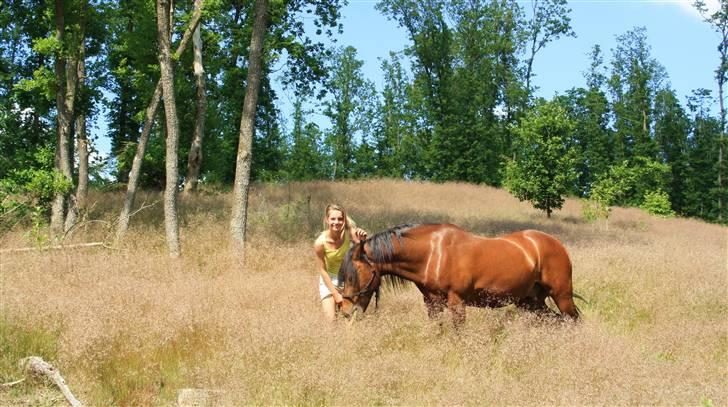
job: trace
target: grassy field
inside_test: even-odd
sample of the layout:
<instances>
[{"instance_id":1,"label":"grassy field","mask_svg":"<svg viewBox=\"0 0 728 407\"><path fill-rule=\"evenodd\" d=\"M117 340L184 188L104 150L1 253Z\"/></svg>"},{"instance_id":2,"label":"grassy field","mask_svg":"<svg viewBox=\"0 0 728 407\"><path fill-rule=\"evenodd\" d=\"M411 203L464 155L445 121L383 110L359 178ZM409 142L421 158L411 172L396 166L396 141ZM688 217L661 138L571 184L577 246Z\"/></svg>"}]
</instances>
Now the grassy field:
<instances>
[{"instance_id":1,"label":"grassy field","mask_svg":"<svg viewBox=\"0 0 728 407\"><path fill-rule=\"evenodd\" d=\"M245 268L238 268L228 246L229 194L209 193L181 201L182 258L174 260L167 257L161 203L135 214L126 240L115 249L95 248L3 253L0 260L0 383L23 377L16 361L28 355L40 355L60 369L76 396L89 405L174 405L178 388L218 389L222 405L684 405L727 406L728 398L728 228L685 219L658 219L635 209L614 209L608 225L583 221L580 201L571 199L550 219L501 190L464 184L434 184L383 180L353 183L315 183L256 186L252 192ZM401 223L452 222L485 236L529 228L541 229L562 239L574 262L574 287L590 303L578 302L584 321L574 324L543 320L510 307L484 310L468 308L466 325L459 333L428 320L419 292L412 286L401 292L383 292L378 311L352 325L325 323L319 307L312 244L321 227L322 210L329 201L343 204L358 223L372 233ZM65 405L61 394L42 380L30 380L0 392L0 405ZM117 214L121 193L94 194L90 219L112 222ZM107 233L107 222L87 222L70 236L69 243L101 240ZM1 249L33 246L32 234L20 230L0 237ZM140 195L138 202L153 203L160 195Z\"/></svg>"}]
</instances>

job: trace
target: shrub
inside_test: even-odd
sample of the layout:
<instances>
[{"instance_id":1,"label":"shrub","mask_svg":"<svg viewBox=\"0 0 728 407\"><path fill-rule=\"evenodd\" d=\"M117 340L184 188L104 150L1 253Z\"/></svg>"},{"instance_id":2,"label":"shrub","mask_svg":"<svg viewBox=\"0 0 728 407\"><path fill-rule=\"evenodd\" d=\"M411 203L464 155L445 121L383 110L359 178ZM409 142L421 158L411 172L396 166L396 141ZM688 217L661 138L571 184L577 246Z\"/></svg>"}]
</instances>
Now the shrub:
<instances>
[{"instance_id":1,"label":"shrub","mask_svg":"<svg viewBox=\"0 0 728 407\"><path fill-rule=\"evenodd\" d=\"M72 182L53 168L54 153L50 148L42 148L35 155L36 167L11 171L5 179L0 180L0 231L10 229L16 224L28 218L37 226L45 223L55 193L68 193L72 187Z\"/></svg>"},{"instance_id":2,"label":"shrub","mask_svg":"<svg viewBox=\"0 0 728 407\"><path fill-rule=\"evenodd\" d=\"M640 206L642 209L653 215L669 218L675 216L675 212L671 209L671 205L668 194L660 189L645 193L643 202Z\"/></svg>"}]
</instances>

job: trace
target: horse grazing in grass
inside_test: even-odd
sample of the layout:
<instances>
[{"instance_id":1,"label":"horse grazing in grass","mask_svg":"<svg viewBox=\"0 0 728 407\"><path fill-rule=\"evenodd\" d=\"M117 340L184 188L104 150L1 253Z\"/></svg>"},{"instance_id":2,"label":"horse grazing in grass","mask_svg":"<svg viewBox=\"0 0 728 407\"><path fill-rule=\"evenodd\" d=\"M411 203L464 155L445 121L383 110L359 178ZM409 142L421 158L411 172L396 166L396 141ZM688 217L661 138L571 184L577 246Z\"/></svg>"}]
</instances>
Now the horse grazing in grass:
<instances>
[{"instance_id":1,"label":"horse grazing in grass","mask_svg":"<svg viewBox=\"0 0 728 407\"><path fill-rule=\"evenodd\" d=\"M339 283L343 282L341 312L349 318L356 311L365 312L374 293L378 293L383 276L395 276L394 282L405 280L413 282L422 293L430 319L439 316L447 306L456 327L461 325L465 318L465 306L498 307L513 304L530 311L551 313L544 300L548 297L552 298L562 315L577 321L580 312L574 303L572 285L572 266L565 247L554 237L536 230L526 230L495 238L477 236L451 224L426 224L422 225L401 225L376 234L354 246L348 252L339 270Z\"/></svg>"}]
</instances>

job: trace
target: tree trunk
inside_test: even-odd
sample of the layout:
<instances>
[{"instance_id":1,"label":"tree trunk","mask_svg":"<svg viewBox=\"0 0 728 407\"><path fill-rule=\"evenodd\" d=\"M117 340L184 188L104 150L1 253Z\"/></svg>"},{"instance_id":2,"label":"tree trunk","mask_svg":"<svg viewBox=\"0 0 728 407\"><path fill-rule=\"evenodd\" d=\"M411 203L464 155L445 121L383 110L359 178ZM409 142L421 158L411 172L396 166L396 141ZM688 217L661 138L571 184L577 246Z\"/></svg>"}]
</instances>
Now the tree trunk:
<instances>
[{"instance_id":1,"label":"tree trunk","mask_svg":"<svg viewBox=\"0 0 728 407\"><path fill-rule=\"evenodd\" d=\"M174 89L174 79L170 51L170 4L168 0L157 0L157 25L162 91L166 121L166 128L167 132L165 161L166 173L164 197L164 211L166 238L170 257L178 257L180 253L179 230L177 208L177 185L179 177L178 170L178 122Z\"/></svg>"},{"instance_id":2,"label":"tree trunk","mask_svg":"<svg viewBox=\"0 0 728 407\"><path fill-rule=\"evenodd\" d=\"M241 265L244 259L244 253L245 235L247 223L248 199L250 176L250 170L252 159L252 145L258 97L262 73L262 56L263 44L267 28L268 0L255 0L255 19L251 38L246 91L244 99L240 128L233 196L231 223L231 237Z\"/></svg>"},{"instance_id":3,"label":"tree trunk","mask_svg":"<svg viewBox=\"0 0 728 407\"><path fill-rule=\"evenodd\" d=\"M202 144L204 135L207 103L206 96L206 88L205 75L202 60L202 49L201 30L199 24L193 33L193 43L194 55L193 68L197 86L197 107L195 128L191 147L189 152L187 174L185 181L184 193L188 194L196 191L199 177L202 160ZM195 7L199 9L201 0L195 0Z\"/></svg>"},{"instance_id":4,"label":"tree trunk","mask_svg":"<svg viewBox=\"0 0 728 407\"><path fill-rule=\"evenodd\" d=\"M84 212L86 208L88 190L89 172L89 152L88 141L86 131L86 119L85 112L80 112L77 116L75 121L76 141L76 149L78 156L78 176L76 193L72 198L65 224L65 231L68 232L76 223L79 214ZM79 93L84 86L85 78L85 46L83 42L80 45L77 72L77 76Z\"/></svg>"},{"instance_id":5,"label":"tree trunk","mask_svg":"<svg viewBox=\"0 0 728 407\"><path fill-rule=\"evenodd\" d=\"M718 222L723 223L723 198L725 193L723 185L723 176L724 166L723 162L724 148L726 129L726 112L724 102L724 89L728 67L728 56L726 51L728 46L723 45L721 49L721 64L718 70L717 75L718 80L720 125L721 126L718 147L718 176L717 180L718 186ZM728 30L723 29L723 38L724 44L728 43Z\"/></svg>"},{"instance_id":6,"label":"tree trunk","mask_svg":"<svg viewBox=\"0 0 728 407\"><path fill-rule=\"evenodd\" d=\"M139 180L143 158L154 121L162 93L162 84L161 79L158 82L149 105L145 112L145 118L142 133L140 136L129 177L127 184L127 190L123 206L117 222L116 241L120 241L128 230L129 220L134 202ZM192 33L197 26L201 17L202 9L202 4L200 7L195 9L192 18L174 55L175 61L179 58L192 37Z\"/></svg>"},{"instance_id":7,"label":"tree trunk","mask_svg":"<svg viewBox=\"0 0 728 407\"><path fill-rule=\"evenodd\" d=\"M69 143L70 145L71 120L73 115L76 85L76 58L65 55L60 51L56 53L55 72L57 84L56 95L57 117L57 142L55 158L55 169L61 173L67 180L72 180L72 170ZM56 192L52 205L50 232L52 238L59 238L63 232L65 217L66 193ZM55 0L56 39L63 44L65 26L63 4L62 0Z\"/></svg>"}]
</instances>

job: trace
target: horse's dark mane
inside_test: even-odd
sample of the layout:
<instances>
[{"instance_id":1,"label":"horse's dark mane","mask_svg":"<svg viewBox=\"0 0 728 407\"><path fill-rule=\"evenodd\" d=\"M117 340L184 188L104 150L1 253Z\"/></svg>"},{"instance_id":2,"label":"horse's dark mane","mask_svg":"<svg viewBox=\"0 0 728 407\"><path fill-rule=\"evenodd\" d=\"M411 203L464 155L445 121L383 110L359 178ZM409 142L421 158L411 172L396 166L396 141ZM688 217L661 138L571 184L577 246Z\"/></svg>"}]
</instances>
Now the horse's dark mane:
<instances>
[{"instance_id":1,"label":"horse's dark mane","mask_svg":"<svg viewBox=\"0 0 728 407\"><path fill-rule=\"evenodd\" d=\"M420 225L410 224L403 224L381 231L366 239L364 243L366 244L369 251L370 259L373 263L386 263L392 261L395 251L394 244L395 238L401 246L404 244L402 238L406 236L409 230ZM342 264L338 276L339 285L343 285L347 278L358 285L358 274L352 262L353 247L347 251ZM384 281L388 281L387 285L393 288L400 288L408 281L389 274Z\"/></svg>"},{"instance_id":2,"label":"horse's dark mane","mask_svg":"<svg viewBox=\"0 0 728 407\"><path fill-rule=\"evenodd\" d=\"M410 229L420 225L406 224L402 224L380 232L372 236L365 241L368 245L371 255L371 260L375 263L384 263L389 262L392 260L394 253L394 238L402 245L403 245L402 239Z\"/></svg>"}]
</instances>

